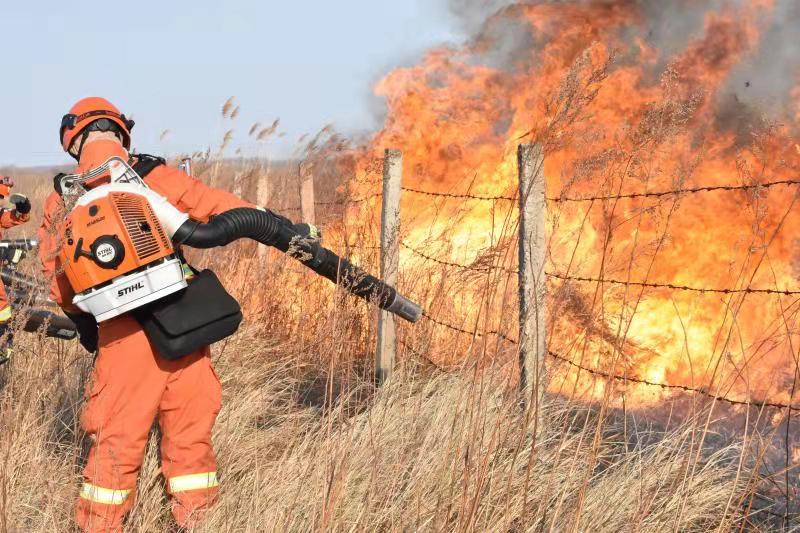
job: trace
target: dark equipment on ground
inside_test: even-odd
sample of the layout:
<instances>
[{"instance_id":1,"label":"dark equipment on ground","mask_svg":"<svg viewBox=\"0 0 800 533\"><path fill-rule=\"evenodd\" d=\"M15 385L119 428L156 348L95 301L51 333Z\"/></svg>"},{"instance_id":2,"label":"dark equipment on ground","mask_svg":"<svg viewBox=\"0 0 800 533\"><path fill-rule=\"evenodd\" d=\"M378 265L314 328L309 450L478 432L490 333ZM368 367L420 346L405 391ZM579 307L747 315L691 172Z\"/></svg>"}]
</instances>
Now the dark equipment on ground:
<instances>
[{"instance_id":1,"label":"dark equipment on ground","mask_svg":"<svg viewBox=\"0 0 800 533\"><path fill-rule=\"evenodd\" d=\"M48 337L66 340L71 340L77 338L77 331L74 323L67 317L58 313L56 304L47 300L41 295L43 289L36 280L18 272L15 267L25 256L27 252L33 250L39 243L33 239L12 239L8 240L0 240L0 279L5 287L8 297L22 331L33 333L41 331ZM0 366L8 360L4 358L0 360Z\"/></svg>"}]
</instances>

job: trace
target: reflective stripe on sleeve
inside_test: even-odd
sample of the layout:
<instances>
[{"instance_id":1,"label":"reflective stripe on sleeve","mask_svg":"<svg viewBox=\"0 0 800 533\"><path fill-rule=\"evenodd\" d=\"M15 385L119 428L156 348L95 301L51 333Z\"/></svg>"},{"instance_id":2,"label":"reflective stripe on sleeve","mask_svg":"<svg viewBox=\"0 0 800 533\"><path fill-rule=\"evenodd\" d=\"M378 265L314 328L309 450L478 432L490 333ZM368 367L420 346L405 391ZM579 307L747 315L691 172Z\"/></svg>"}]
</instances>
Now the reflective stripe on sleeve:
<instances>
[{"instance_id":1,"label":"reflective stripe on sleeve","mask_svg":"<svg viewBox=\"0 0 800 533\"><path fill-rule=\"evenodd\" d=\"M95 486L88 483L84 483L80 493L81 498L97 503L109 505L122 505L131 493L131 489L111 489Z\"/></svg>"},{"instance_id":2,"label":"reflective stripe on sleeve","mask_svg":"<svg viewBox=\"0 0 800 533\"><path fill-rule=\"evenodd\" d=\"M11 318L12 314L12 310L11 306L7 306L0 310L0 322L5 322L9 320Z\"/></svg>"},{"instance_id":3,"label":"reflective stripe on sleeve","mask_svg":"<svg viewBox=\"0 0 800 533\"><path fill-rule=\"evenodd\" d=\"M208 472L177 476L169 479L169 488L171 493L193 490L214 488L219 485L216 472L213 472Z\"/></svg>"}]
</instances>

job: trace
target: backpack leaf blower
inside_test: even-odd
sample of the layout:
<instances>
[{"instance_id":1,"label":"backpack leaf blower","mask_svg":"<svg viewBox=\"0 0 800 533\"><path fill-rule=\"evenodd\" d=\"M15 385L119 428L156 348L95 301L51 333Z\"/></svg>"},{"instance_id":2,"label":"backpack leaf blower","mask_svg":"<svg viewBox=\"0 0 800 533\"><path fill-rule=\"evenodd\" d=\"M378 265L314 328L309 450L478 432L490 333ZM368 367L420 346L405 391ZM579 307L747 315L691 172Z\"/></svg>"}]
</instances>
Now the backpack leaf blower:
<instances>
[{"instance_id":1,"label":"backpack leaf blower","mask_svg":"<svg viewBox=\"0 0 800 533\"><path fill-rule=\"evenodd\" d=\"M390 286L322 246L318 240L301 234L289 220L261 208L237 208L213 217L207 224L194 221L149 187L128 163L117 157L113 157L101 166L85 174L61 176L60 187L66 206L72 204L65 221L60 259L67 277L76 294L72 302L101 322L169 296L187 287L183 266L175 246L184 245L196 248L209 248L223 246L242 238L248 238L280 250L320 275L341 286L351 293L411 322L419 321L422 309ZM110 182L90 189L83 185L110 174Z\"/></svg>"}]
</instances>

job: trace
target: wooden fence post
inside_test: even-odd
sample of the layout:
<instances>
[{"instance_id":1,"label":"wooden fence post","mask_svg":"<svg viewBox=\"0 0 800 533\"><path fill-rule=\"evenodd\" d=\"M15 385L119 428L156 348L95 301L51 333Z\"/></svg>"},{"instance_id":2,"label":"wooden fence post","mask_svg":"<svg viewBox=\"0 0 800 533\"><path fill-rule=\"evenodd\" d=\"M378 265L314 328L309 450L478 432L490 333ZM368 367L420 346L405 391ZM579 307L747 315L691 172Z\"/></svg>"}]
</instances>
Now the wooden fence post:
<instances>
[{"instance_id":1,"label":"wooden fence post","mask_svg":"<svg viewBox=\"0 0 800 533\"><path fill-rule=\"evenodd\" d=\"M270 181L271 171L271 160L267 160L266 166L259 175L259 179L256 188L256 200L258 206L266 208L270 204L272 190ZM268 257L268 246L259 243L258 248L258 254L260 263L264 264Z\"/></svg>"},{"instance_id":2,"label":"wooden fence post","mask_svg":"<svg viewBox=\"0 0 800 533\"><path fill-rule=\"evenodd\" d=\"M193 173L192 160L191 156L186 158L182 159L180 167L182 171L190 177L194 177Z\"/></svg>"},{"instance_id":3,"label":"wooden fence post","mask_svg":"<svg viewBox=\"0 0 800 533\"><path fill-rule=\"evenodd\" d=\"M387 149L385 153L383 171L383 187L381 229L381 279L390 285L396 286L399 264L400 197L401 193L403 157L401 151L397 150ZM394 368L396 349L396 329L394 315L385 311L379 311L376 357L376 381L380 384L390 377Z\"/></svg>"},{"instance_id":4,"label":"wooden fence post","mask_svg":"<svg viewBox=\"0 0 800 533\"><path fill-rule=\"evenodd\" d=\"M315 199L313 173L313 163L309 162L302 162L299 167L300 181L300 196L301 203L302 221L312 225L316 224L315 217Z\"/></svg>"},{"instance_id":5,"label":"wooden fence post","mask_svg":"<svg viewBox=\"0 0 800 533\"><path fill-rule=\"evenodd\" d=\"M540 144L518 146L519 198L520 222L519 227L519 328L520 349L519 356L521 390L527 406L537 409L542 398L545 384L545 359L547 354L544 263L545 259L545 221L546 209L543 150Z\"/></svg>"}]
</instances>

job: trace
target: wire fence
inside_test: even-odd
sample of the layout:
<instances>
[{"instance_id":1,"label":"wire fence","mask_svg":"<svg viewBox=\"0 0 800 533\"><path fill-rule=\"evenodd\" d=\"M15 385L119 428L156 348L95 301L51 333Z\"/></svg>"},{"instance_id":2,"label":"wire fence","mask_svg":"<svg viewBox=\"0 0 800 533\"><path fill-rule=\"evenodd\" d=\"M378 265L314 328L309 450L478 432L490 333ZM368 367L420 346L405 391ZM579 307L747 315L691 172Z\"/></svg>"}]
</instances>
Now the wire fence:
<instances>
[{"instance_id":1,"label":"wire fence","mask_svg":"<svg viewBox=\"0 0 800 533\"><path fill-rule=\"evenodd\" d=\"M570 196L565 193L557 197L547 197L548 201L558 204L589 202L603 202L634 199L656 199L714 192L757 192L775 187L800 185L800 180L787 179L758 183L735 185L713 185L690 187L679 187L667 190L595 195L591 196ZM800 295L800 289L760 288L745 287L733 288L705 287L674 283L628 280L567 274L559 272L544 272L548 278L569 282L606 284L618 286L727 295L734 294L760 294L786 296ZM594 376L652 387L701 395L726 404L762 408L787 409L791 411L800 411L800 406L763 400L740 400L715 394L706 389L678 384L661 383L634 376L624 376L585 366L557 353L551 351L547 354L552 358ZM402 240L399 245L425 261L445 267L484 274L499 270L511 274L519 274L519 270L502 265L467 265L440 258ZM520 198L516 195L499 195L493 196L468 193L455 193L434 191L402 186L402 192L430 197L466 201L479 201L494 202L501 201L516 202ZM481 338L491 336L514 345L518 344L515 339L500 331L482 331L478 328L469 329L446 322L427 313L422 313L425 319L438 326L460 334ZM336 207L359 204L382 196L381 191L358 198L348 198L341 200L315 202L315 206ZM300 207L282 209L286 211L301 211Z\"/></svg>"},{"instance_id":2,"label":"wire fence","mask_svg":"<svg viewBox=\"0 0 800 533\"><path fill-rule=\"evenodd\" d=\"M791 411L800 411L800 406L789 403L781 403L764 400L741 400L712 393L707 389L678 384L661 383L634 376L624 376L585 366L549 350L549 357L597 377L648 386L700 395L732 405L762 408L787 409ZM556 272L545 272L548 278L574 282L608 284L621 286L716 294L760 294L790 296L800 295L800 290L792 289L742 287L737 288L703 287L664 282L634 281L572 275ZM660 198L712 192L759 191L779 186L791 186L800 185L800 180L791 179L740 185L719 185L675 188L670 190L580 197L564 196L546 198L554 203L611 201L642 198ZM466 265L439 258L401 240L400 245L422 259L446 267L480 273L487 273L498 269L517 275L519 270L499 265L482 266ZM451 324L424 312L423 318L436 325L457 333L477 337L493 336L516 345L518 341L499 331L481 331L477 328L469 329ZM446 193L403 187L403 191L415 194L450 199L488 201L517 201L516 196L484 196L465 193Z\"/></svg>"},{"instance_id":3,"label":"wire fence","mask_svg":"<svg viewBox=\"0 0 800 533\"><path fill-rule=\"evenodd\" d=\"M568 196L548 197L547 200L556 203L575 203L647 198L658 198L710 192L758 191L780 186L789 186L800 185L800 180L791 179L759 183L736 185L715 185L677 188L668 190L587 196ZM465 193L449 193L419 189L403 186L400 190L413 194L450 199L465 200L487 201L491 202L502 201L516 202L519 196L500 195L492 196ZM332 201L315 202L315 206L341 206L361 203L383 195L379 192L364 197ZM291 207L284 210L299 210L299 207Z\"/></svg>"}]
</instances>

